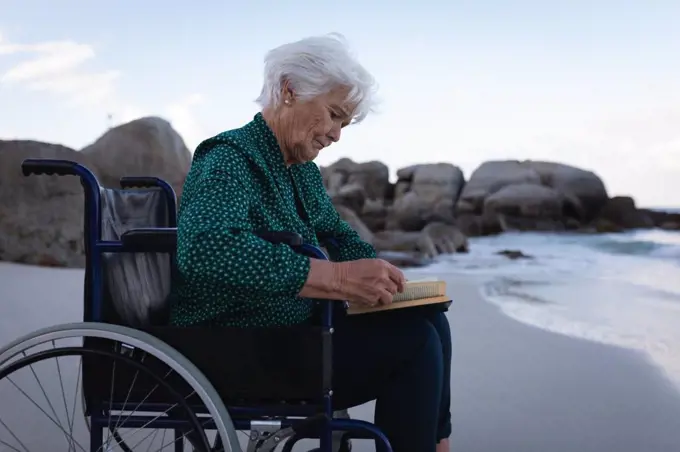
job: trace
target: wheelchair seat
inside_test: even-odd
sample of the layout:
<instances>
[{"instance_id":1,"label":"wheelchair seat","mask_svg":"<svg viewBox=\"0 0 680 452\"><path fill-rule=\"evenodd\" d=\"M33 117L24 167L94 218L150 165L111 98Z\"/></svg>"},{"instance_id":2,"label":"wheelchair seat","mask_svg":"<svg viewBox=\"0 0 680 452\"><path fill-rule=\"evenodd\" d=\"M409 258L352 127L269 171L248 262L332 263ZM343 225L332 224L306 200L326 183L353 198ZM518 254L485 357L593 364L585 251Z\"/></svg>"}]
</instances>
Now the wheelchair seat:
<instances>
[{"instance_id":1,"label":"wheelchair seat","mask_svg":"<svg viewBox=\"0 0 680 452\"><path fill-rule=\"evenodd\" d=\"M147 332L169 344L195 364L213 384L227 405L252 406L273 406L285 404L300 404L307 411L322 404L323 389L321 328L309 325L275 328L179 327L168 325L171 282L176 270L174 263L176 240L175 220L162 191L157 188L126 190L101 188L101 202L102 240L121 243L126 252L104 252L102 259L103 286L102 297L103 321L132 327ZM283 359L281 350L299 350L298 359ZM165 395L159 394L154 397L162 400ZM288 241L294 236L283 236Z\"/></svg>"}]
</instances>

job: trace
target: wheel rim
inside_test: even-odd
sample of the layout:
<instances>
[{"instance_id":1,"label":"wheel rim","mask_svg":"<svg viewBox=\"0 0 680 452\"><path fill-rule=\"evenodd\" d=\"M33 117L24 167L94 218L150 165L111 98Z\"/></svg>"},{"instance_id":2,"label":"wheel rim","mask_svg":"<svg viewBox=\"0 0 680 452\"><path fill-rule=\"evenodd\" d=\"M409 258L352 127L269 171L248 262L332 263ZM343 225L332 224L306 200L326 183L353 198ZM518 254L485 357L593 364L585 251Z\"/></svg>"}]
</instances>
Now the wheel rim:
<instances>
[{"instance_id":1,"label":"wheel rim","mask_svg":"<svg viewBox=\"0 0 680 452\"><path fill-rule=\"evenodd\" d=\"M242 452L234 426L227 410L217 392L204 375L185 357L164 342L153 336L142 331L122 326L91 322L77 322L46 327L17 339L0 350L0 369L13 359L27 350L57 340L95 338L106 339L128 345L160 360L182 378L194 390L208 412L221 441L221 452Z\"/></svg>"},{"instance_id":2,"label":"wheel rim","mask_svg":"<svg viewBox=\"0 0 680 452\"><path fill-rule=\"evenodd\" d=\"M63 382L60 382L69 431L61 425L55 419L12 380L11 376L20 370L29 367L39 384L51 410L54 417L59 418L54 407L37 377L32 365L51 359L55 359L59 369L59 357L92 357L106 358L112 361L115 369L117 363L122 363L135 369L136 374L140 372L153 379L155 383L173 396L175 403L172 407L182 407L192 429L196 433L193 446L207 452L211 448L198 419L183 397L176 391L162 378L139 362L127 356L106 350L90 349L79 347L64 347L43 351L18 359L0 371L0 381L7 379L36 407L65 434L70 450L79 450L84 452L88 450L74 438L73 431L75 419L75 410L69 414ZM109 410L108 429L115 433L98 449L103 451L112 449L111 438L117 443L112 446L119 446L125 452L133 450L137 450L137 446L143 442L146 437L129 447L126 441L119 443L121 438L118 428L124 428L127 420L132 417L132 412L124 419L120 419L125 415L119 414L115 420L115 425L111 426L112 418ZM29 450L26 446L8 426L4 421L0 420L0 425L4 426L9 435L21 449L14 447L0 436L0 444L11 449L23 452ZM139 432L167 413L167 411L148 421L147 424L135 430L134 433ZM172 442L165 443L161 439L161 450L168 446L172 446L178 439ZM77 387L72 406L76 407ZM122 411L130 411L123 406ZM111 390L112 395L114 389L112 383ZM111 382L116 381L114 375ZM82 368L79 365L79 373ZM183 442L184 436L180 438Z\"/></svg>"}]
</instances>

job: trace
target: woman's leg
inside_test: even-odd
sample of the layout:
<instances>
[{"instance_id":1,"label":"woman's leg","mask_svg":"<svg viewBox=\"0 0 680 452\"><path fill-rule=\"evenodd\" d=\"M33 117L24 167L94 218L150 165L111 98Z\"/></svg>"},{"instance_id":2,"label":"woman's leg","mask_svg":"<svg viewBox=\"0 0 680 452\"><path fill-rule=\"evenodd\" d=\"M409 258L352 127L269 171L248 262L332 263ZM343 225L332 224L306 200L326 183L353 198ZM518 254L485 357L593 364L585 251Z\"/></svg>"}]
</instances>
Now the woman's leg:
<instances>
[{"instance_id":1,"label":"woman's leg","mask_svg":"<svg viewBox=\"0 0 680 452\"><path fill-rule=\"evenodd\" d=\"M334 403L336 409L354 406L376 399L375 424L386 434L395 452L435 452L438 429L438 419L442 396L442 377L444 373L441 340L432 322L422 316L411 317L375 314L351 316L337 326L334 336L334 373L333 377Z\"/></svg>"},{"instance_id":2,"label":"woman's leg","mask_svg":"<svg viewBox=\"0 0 680 452\"><path fill-rule=\"evenodd\" d=\"M452 344L450 327L448 319L444 313L439 312L428 315L428 319L437 331L441 342L443 358L443 379L442 394L439 411L439 415L437 427L437 441L448 439L452 433L451 416L451 397L450 388L452 352Z\"/></svg>"}]
</instances>

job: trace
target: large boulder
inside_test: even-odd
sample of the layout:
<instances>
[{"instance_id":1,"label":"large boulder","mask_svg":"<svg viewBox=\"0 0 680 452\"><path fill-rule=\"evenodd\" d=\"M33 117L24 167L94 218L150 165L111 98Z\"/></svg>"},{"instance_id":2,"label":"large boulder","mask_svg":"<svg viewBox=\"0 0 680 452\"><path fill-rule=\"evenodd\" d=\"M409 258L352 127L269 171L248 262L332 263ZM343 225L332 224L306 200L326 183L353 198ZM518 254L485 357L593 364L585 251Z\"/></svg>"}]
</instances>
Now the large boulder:
<instances>
[{"instance_id":1,"label":"large boulder","mask_svg":"<svg viewBox=\"0 0 680 452\"><path fill-rule=\"evenodd\" d=\"M348 158L342 158L329 166L321 168L325 183L329 194L333 195L340 190L342 186L349 185L355 185L363 188L365 194L368 199L384 199L386 194L389 189L389 169L384 163L377 161L371 161L360 163L355 162Z\"/></svg>"},{"instance_id":2,"label":"large boulder","mask_svg":"<svg viewBox=\"0 0 680 452\"><path fill-rule=\"evenodd\" d=\"M482 164L471 175L461 194L456 207L457 215L477 215L501 213L509 217L547 219L552 220L560 227L573 227L574 222L578 224L590 222L608 201L608 196L604 183L594 172L559 163L540 161L490 161Z\"/></svg>"},{"instance_id":3,"label":"large boulder","mask_svg":"<svg viewBox=\"0 0 680 452\"><path fill-rule=\"evenodd\" d=\"M83 219L84 199L83 190L77 176L37 175L26 177L22 174L21 163L25 158L44 158L70 160L80 163L89 168L93 166L89 157L74 150L60 145L24 140L16 141L0 141L0 260L44 266L79 267L84 266Z\"/></svg>"},{"instance_id":4,"label":"large boulder","mask_svg":"<svg viewBox=\"0 0 680 452\"><path fill-rule=\"evenodd\" d=\"M669 230L680 230L680 212L670 212L648 209L640 209L640 211L650 218L654 226L662 229Z\"/></svg>"},{"instance_id":5,"label":"large boulder","mask_svg":"<svg viewBox=\"0 0 680 452\"><path fill-rule=\"evenodd\" d=\"M143 117L110 129L92 144L80 151L92 160L100 175L100 184L109 187L119 187L119 179L124 176L155 176L169 182L179 197L187 173L190 167L192 157L181 136L174 130L169 122L157 117Z\"/></svg>"},{"instance_id":6,"label":"large boulder","mask_svg":"<svg viewBox=\"0 0 680 452\"><path fill-rule=\"evenodd\" d=\"M468 213L481 214L483 210L484 202L487 197L507 186L518 184L528 184L541 185L540 175L531 167L518 161L489 161L484 163L474 170L461 192L457 209L458 214Z\"/></svg>"},{"instance_id":7,"label":"large boulder","mask_svg":"<svg viewBox=\"0 0 680 452\"><path fill-rule=\"evenodd\" d=\"M358 216L373 232L384 228L387 213L386 204L386 197L393 197L393 191L392 186L389 181L389 168L384 164L377 161L358 163L348 158L343 158L328 166L320 168L326 189L335 206L347 207L354 211Z\"/></svg>"},{"instance_id":8,"label":"large boulder","mask_svg":"<svg viewBox=\"0 0 680 452\"><path fill-rule=\"evenodd\" d=\"M374 239L374 236L370 229L368 228L354 211L347 207L343 206L336 206L336 210L338 211L340 218L347 222L354 231L359 235L361 239L369 243L373 243Z\"/></svg>"},{"instance_id":9,"label":"large boulder","mask_svg":"<svg viewBox=\"0 0 680 452\"><path fill-rule=\"evenodd\" d=\"M334 205L339 206L344 206L349 208L356 212L362 212L367 199L366 189L357 183L351 183L346 185L341 185L336 191L331 194L331 198Z\"/></svg>"},{"instance_id":10,"label":"large boulder","mask_svg":"<svg viewBox=\"0 0 680 452\"><path fill-rule=\"evenodd\" d=\"M622 229L634 229L654 227L654 221L646 212L637 208L633 198L626 196L618 196L610 198L600 211L596 220L597 224L601 225L607 222L618 226Z\"/></svg>"},{"instance_id":11,"label":"large boulder","mask_svg":"<svg viewBox=\"0 0 680 452\"><path fill-rule=\"evenodd\" d=\"M576 199L580 202L582 219L587 220L593 218L600 210L608 200L609 198L606 188L602 179L593 172L561 163L539 161L529 162L533 168L539 173L543 184L556 190L561 193L566 197L572 197Z\"/></svg>"},{"instance_id":12,"label":"large boulder","mask_svg":"<svg viewBox=\"0 0 680 452\"><path fill-rule=\"evenodd\" d=\"M429 223L422 231L385 230L374 234L372 245L379 251L411 252L427 260L442 254L464 253L469 251L468 239L456 226L438 222Z\"/></svg>"},{"instance_id":13,"label":"large boulder","mask_svg":"<svg viewBox=\"0 0 680 452\"><path fill-rule=\"evenodd\" d=\"M398 180L395 190L394 202L388 215L386 227L390 229L409 231L418 231L431 222L442 222L452 224L455 220L455 206L460 192L465 182L464 176L460 168L448 163L436 163L417 165L401 169L397 172Z\"/></svg>"},{"instance_id":14,"label":"large boulder","mask_svg":"<svg viewBox=\"0 0 680 452\"><path fill-rule=\"evenodd\" d=\"M80 152L63 146L26 140L12 141L0 141L0 260L48 266L83 267L85 262L83 236L84 195L79 181L76 177L42 176L24 177L21 171L21 162L27 158L45 158L69 160L81 163L92 171L103 186L119 188L119 178L126 176L156 176L168 181L179 194L185 177L191 163L191 156L182 139L172 128L168 122L158 118L142 118L109 130L94 143Z\"/></svg>"},{"instance_id":15,"label":"large boulder","mask_svg":"<svg viewBox=\"0 0 680 452\"><path fill-rule=\"evenodd\" d=\"M489 213L504 214L523 217L538 218L560 218L562 215L564 199L562 195L554 189L545 186L529 183L518 183L520 184L507 185L484 199L484 211Z\"/></svg>"}]
</instances>

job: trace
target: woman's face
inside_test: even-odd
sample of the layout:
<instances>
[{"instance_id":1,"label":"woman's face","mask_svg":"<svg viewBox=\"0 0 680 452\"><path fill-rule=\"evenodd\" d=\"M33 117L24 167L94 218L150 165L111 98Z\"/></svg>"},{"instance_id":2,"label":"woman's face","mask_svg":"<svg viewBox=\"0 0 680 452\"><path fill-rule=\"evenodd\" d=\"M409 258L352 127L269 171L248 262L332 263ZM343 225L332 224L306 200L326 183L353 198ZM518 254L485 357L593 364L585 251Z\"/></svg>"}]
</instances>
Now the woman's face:
<instances>
[{"instance_id":1,"label":"woman's face","mask_svg":"<svg viewBox=\"0 0 680 452\"><path fill-rule=\"evenodd\" d=\"M283 103L282 118L286 156L287 164L303 163L314 160L322 149L339 140L341 135L341 129L351 122L352 106L344 102L349 91L344 88L337 88L327 93L306 101L300 101L291 97L284 97L289 103Z\"/></svg>"}]
</instances>

